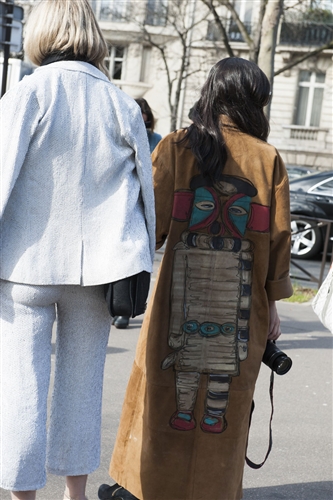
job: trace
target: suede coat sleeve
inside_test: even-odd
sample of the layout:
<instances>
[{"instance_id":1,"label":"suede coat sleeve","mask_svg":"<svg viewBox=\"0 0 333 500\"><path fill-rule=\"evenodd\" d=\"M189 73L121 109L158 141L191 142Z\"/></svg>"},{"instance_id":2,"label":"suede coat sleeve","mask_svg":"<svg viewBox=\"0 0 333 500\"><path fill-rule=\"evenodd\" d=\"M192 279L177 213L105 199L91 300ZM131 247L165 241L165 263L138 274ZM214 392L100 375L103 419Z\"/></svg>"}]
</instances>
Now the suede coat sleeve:
<instances>
[{"instance_id":1,"label":"suede coat sleeve","mask_svg":"<svg viewBox=\"0 0 333 500\"><path fill-rule=\"evenodd\" d=\"M289 182L283 162L279 154L277 154L274 173L274 184L272 192L271 207L270 230L270 242L269 265L266 283L266 291L269 300L278 300L290 295L291 291L290 286L289 270L290 264L290 213L289 190Z\"/></svg>"},{"instance_id":2,"label":"suede coat sleeve","mask_svg":"<svg viewBox=\"0 0 333 500\"><path fill-rule=\"evenodd\" d=\"M155 200L156 226L156 249L159 249L164 243L169 232L172 214L174 183L174 178L168 169L163 164L158 147L152 155L153 166L154 188L155 193L158 193L158 197ZM163 157L163 146L161 149L162 153L161 157Z\"/></svg>"}]
</instances>

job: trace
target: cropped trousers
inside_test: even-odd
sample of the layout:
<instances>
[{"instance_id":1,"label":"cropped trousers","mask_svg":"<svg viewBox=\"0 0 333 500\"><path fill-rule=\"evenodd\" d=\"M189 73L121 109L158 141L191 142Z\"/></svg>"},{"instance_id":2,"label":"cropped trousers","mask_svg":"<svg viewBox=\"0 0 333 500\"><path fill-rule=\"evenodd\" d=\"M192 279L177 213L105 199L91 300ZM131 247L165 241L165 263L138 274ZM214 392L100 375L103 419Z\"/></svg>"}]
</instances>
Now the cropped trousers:
<instances>
[{"instance_id":1,"label":"cropped trousers","mask_svg":"<svg viewBox=\"0 0 333 500\"><path fill-rule=\"evenodd\" d=\"M100 443L102 388L106 350L111 322L103 294L103 286L83 287L76 285L27 285L0 280L0 328L1 392L0 409L1 413L0 444L0 487L15 491L37 490L46 484L46 471L58 475L81 475L88 474L98 468L100 459ZM55 349L55 369L50 411L48 416L47 406L51 369L51 352ZM52 329L56 320L56 342L52 345Z\"/></svg>"}]
</instances>

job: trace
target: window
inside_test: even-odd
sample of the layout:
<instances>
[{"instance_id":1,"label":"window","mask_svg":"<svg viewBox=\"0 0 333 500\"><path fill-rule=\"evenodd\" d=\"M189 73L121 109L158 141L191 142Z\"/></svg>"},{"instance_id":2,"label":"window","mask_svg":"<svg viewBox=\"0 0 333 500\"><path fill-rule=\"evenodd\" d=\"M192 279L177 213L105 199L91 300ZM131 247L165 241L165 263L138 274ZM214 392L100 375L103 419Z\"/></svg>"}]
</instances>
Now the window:
<instances>
[{"instance_id":1,"label":"window","mask_svg":"<svg viewBox=\"0 0 333 500\"><path fill-rule=\"evenodd\" d=\"M314 194L321 194L327 196L333 196L333 178L318 184L309 190L309 192L311 192Z\"/></svg>"},{"instance_id":2,"label":"window","mask_svg":"<svg viewBox=\"0 0 333 500\"><path fill-rule=\"evenodd\" d=\"M308 127L312 126L315 127L319 127L325 82L325 74L307 71L308 70L300 71L299 80L298 96L294 122L294 124Z\"/></svg>"},{"instance_id":3,"label":"window","mask_svg":"<svg viewBox=\"0 0 333 500\"><path fill-rule=\"evenodd\" d=\"M167 0L147 0L145 24L155 26L165 26L166 22L167 10Z\"/></svg>"},{"instance_id":4,"label":"window","mask_svg":"<svg viewBox=\"0 0 333 500\"><path fill-rule=\"evenodd\" d=\"M125 54L125 47L121 46L110 46L109 56L106 61L106 64L110 74L112 80L121 80L123 73L123 69Z\"/></svg>"},{"instance_id":5,"label":"window","mask_svg":"<svg viewBox=\"0 0 333 500\"><path fill-rule=\"evenodd\" d=\"M217 41L221 41L222 37L221 38L221 33L215 21L213 20L209 20L211 21L208 21L207 31L206 38L207 40L215 42Z\"/></svg>"},{"instance_id":6,"label":"window","mask_svg":"<svg viewBox=\"0 0 333 500\"><path fill-rule=\"evenodd\" d=\"M100 0L100 7L98 19L101 21L122 22L127 22L127 17L128 10L129 0Z\"/></svg>"},{"instance_id":7,"label":"window","mask_svg":"<svg viewBox=\"0 0 333 500\"><path fill-rule=\"evenodd\" d=\"M141 72L140 70L140 82L149 82L149 78L151 69L151 47L145 46L142 49Z\"/></svg>"},{"instance_id":8,"label":"window","mask_svg":"<svg viewBox=\"0 0 333 500\"><path fill-rule=\"evenodd\" d=\"M234 5L235 10L249 35L251 34L252 24L253 2L252 0L235 0ZM244 42L243 36L240 31L238 26L232 17L229 14L228 19L221 18L222 24L224 25L230 42ZM221 33L216 24L215 21L211 20L212 21L208 21L208 27L207 32L206 39L212 41L221 41L222 39Z\"/></svg>"},{"instance_id":9,"label":"window","mask_svg":"<svg viewBox=\"0 0 333 500\"><path fill-rule=\"evenodd\" d=\"M247 32L251 35L251 30L253 7L253 0L235 0L234 5L235 9ZM229 40L231 41L244 42L243 38L235 21L231 17L228 32Z\"/></svg>"},{"instance_id":10,"label":"window","mask_svg":"<svg viewBox=\"0 0 333 500\"><path fill-rule=\"evenodd\" d=\"M252 18L253 2L249 0L235 0L234 6L237 13L241 21L242 21L246 23L251 23Z\"/></svg>"}]
</instances>

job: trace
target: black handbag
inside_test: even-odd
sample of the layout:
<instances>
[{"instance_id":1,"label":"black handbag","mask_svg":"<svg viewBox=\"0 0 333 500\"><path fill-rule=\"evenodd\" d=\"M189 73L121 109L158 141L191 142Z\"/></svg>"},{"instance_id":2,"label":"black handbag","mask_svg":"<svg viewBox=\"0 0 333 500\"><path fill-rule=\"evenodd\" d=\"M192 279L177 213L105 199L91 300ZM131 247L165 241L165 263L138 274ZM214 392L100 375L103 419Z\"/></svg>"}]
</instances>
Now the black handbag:
<instances>
[{"instance_id":1,"label":"black handbag","mask_svg":"<svg viewBox=\"0 0 333 500\"><path fill-rule=\"evenodd\" d=\"M143 271L137 274L105 285L105 297L111 317L120 316L135 317L144 313L146 309L150 283L151 274L145 271Z\"/></svg>"}]
</instances>

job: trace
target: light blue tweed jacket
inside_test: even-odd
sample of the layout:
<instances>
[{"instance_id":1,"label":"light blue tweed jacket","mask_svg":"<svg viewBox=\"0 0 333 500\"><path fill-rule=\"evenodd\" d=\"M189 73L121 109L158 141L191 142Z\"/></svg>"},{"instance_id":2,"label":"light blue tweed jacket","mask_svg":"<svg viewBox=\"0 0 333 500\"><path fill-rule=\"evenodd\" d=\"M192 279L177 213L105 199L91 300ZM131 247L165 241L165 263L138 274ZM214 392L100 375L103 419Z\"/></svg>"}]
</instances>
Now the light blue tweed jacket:
<instances>
[{"instance_id":1,"label":"light blue tweed jacket","mask_svg":"<svg viewBox=\"0 0 333 500\"><path fill-rule=\"evenodd\" d=\"M116 87L96 68L88 63L75 61L60 61L39 68L6 93L0 102L1 151L0 210L0 277L6 280L31 284L79 284L87 286L110 282L144 270L151 271L155 244L155 218L151 163L146 131L140 110L135 101Z\"/></svg>"}]
</instances>

